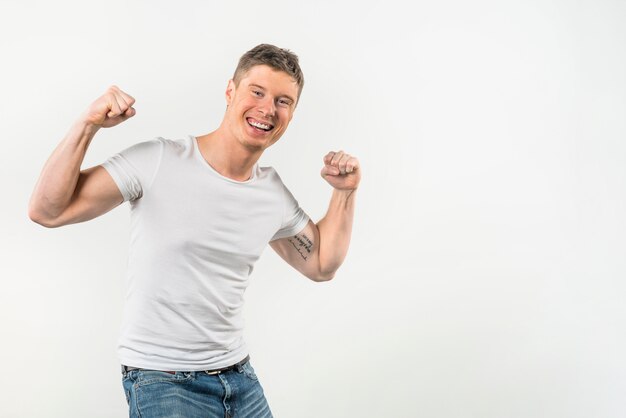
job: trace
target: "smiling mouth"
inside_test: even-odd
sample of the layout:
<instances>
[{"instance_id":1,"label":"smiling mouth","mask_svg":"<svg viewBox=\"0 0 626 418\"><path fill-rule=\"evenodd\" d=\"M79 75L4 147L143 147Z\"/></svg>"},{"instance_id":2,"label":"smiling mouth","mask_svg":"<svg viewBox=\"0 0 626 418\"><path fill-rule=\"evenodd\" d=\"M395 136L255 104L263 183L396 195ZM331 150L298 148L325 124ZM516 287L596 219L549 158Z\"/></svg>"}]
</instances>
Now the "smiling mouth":
<instances>
[{"instance_id":1,"label":"smiling mouth","mask_svg":"<svg viewBox=\"0 0 626 418\"><path fill-rule=\"evenodd\" d=\"M254 128L257 129L267 132L271 131L274 127L274 125L273 125L256 120L252 118L247 118L247 123Z\"/></svg>"}]
</instances>

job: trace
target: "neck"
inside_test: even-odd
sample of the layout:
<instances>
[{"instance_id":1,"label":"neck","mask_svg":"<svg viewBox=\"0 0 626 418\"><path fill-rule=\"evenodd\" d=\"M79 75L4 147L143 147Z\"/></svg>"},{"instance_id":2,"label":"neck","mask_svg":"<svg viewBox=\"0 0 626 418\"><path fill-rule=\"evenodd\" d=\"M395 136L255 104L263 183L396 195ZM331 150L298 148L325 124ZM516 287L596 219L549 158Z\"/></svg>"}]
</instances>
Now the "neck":
<instances>
[{"instance_id":1,"label":"neck","mask_svg":"<svg viewBox=\"0 0 626 418\"><path fill-rule=\"evenodd\" d=\"M252 169L260 157L263 151L262 149L249 149L240 143L226 131L222 125L217 130L205 135L197 137L198 147L203 157L208 164L220 174L236 181L246 181L252 176Z\"/></svg>"}]
</instances>

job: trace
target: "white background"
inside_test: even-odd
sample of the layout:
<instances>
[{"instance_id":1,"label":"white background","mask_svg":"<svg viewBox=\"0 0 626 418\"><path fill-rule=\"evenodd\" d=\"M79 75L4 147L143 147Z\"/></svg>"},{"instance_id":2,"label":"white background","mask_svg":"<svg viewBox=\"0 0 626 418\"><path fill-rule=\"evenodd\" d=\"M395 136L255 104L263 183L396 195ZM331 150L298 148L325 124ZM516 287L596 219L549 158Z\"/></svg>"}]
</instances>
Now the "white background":
<instances>
[{"instance_id":1,"label":"white background","mask_svg":"<svg viewBox=\"0 0 626 418\"><path fill-rule=\"evenodd\" d=\"M241 53L264 41L291 49L300 56L306 80L302 101L285 136L261 158L262 164L275 166L302 206L315 220L324 215L331 188L318 176L323 154L339 148L358 156L364 165L352 245L346 262L332 282L317 285L298 275L269 249L257 265L246 299L247 338L255 367L276 417L603 418L626 416L626 256L626 3L622 1L417 1L351 2L331 1L7 1L0 2L1 182L0 417L122 417L127 415L115 350L122 310L129 227L127 204L92 222L50 230L29 221L26 204L44 162L80 112L113 82L136 97L137 116L119 127L99 132L85 158L84 169L133 144L159 136L173 138L207 133L219 125L225 106L223 92Z\"/></svg>"}]
</instances>

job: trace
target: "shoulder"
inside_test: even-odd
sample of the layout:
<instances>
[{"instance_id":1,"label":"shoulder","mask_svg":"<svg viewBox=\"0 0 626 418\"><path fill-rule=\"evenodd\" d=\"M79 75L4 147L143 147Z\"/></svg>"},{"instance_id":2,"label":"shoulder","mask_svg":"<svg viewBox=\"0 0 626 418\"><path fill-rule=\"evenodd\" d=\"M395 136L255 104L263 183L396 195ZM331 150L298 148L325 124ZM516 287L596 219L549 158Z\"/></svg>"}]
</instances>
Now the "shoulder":
<instances>
[{"instance_id":1,"label":"shoulder","mask_svg":"<svg viewBox=\"0 0 626 418\"><path fill-rule=\"evenodd\" d=\"M156 137L156 138L136 144L133 146L139 150L150 153L151 152L157 153L178 154L190 153L193 149L193 143L191 142L191 138L175 139L170 139L162 137Z\"/></svg>"},{"instance_id":2,"label":"shoulder","mask_svg":"<svg viewBox=\"0 0 626 418\"><path fill-rule=\"evenodd\" d=\"M262 167L258 167L257 176L258 179L276 185L284 186L281 178L277 171L273 167L269 166Z\"/></svg>"},{"instance_id":3,"label":"shoulder","mask_svg":"<svg viewBox=\"0 0 626 418\"><path fill-rule=\"evenodd\" d=\"M163 148L163 138L155 138L153 139L139 142L127 147L122 153L141 153L154 151L159 150Z\"/></svg>"},{"instance_id":4,"label":"shoulder","mask_svg":"<svg viewBox=\"0 0 626 418\"><path fill-rule=\"evenodd\" d=\"M260 176L267 177L273 177L275 176L279 178L277 171L272 167L270 166L259 166L258 169L258 173Z\"/></svg>"},{"instance_id":5,"label":"shoulder","mask_svg":"<svg viewBox=\"0 0 626 418\"><path fill-rule=\"evenodd\" d=\"M162 137L158 137L150 141L158 144L165 149L176 151L181 151L190 149L192 147L191 138L173 139L166 138Z\"/></svg>"}]
</instances>

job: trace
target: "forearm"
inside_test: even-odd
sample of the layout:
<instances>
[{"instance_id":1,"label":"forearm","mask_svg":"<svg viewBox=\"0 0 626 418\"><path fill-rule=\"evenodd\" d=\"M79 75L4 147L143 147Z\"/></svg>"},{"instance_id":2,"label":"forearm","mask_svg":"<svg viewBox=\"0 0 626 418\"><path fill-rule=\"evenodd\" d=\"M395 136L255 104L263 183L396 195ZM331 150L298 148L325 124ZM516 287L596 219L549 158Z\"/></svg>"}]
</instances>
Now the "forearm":
<instances>
[{"instance_id":1,"label":"forearm","mask_svg":"<svg viewBox=\"0 0 626 418\"><path fill-rule=\"evenodd\" d=\"M344 191L334 189L327 213L317 224L319 232L319 243L318 247L319 255L319 264L321 275L332 278L337 270L343 262L347 254L351 237L354 214L355 200L356 190Z\"/></svg>"},{"instance_id":2,"label":"forearm","mask_svg":"<svg viewBox=\"0 0 626 418\"><path fill-rule=\"evenodd\" d=\"M77 121L56 148L44 166L30 200L29 207L29 214L31 218L48 219L58 216L69 204L76 188L80 174L80 168L89 145L99 128L81 121Z\"/></svg>"}]
</instances>

